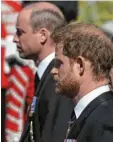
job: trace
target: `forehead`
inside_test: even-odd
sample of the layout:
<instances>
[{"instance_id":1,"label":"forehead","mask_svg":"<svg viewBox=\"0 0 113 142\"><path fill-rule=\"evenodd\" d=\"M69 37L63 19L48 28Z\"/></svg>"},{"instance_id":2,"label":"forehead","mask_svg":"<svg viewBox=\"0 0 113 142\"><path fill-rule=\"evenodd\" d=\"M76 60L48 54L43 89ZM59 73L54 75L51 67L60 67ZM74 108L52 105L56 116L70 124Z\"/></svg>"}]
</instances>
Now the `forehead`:
<instances>
[{"instance_id":1,"label":"forehead","mask_svg":"<svg viewBox=\"0 0 113 142\"><path fill-rule=\"evenodd\" d=\"M30 20L31 10L27 10L29 9L25 10L22 10L19 14L17 20L16 27L21 27L30 25Z\"/></svg>"}]
</instances>

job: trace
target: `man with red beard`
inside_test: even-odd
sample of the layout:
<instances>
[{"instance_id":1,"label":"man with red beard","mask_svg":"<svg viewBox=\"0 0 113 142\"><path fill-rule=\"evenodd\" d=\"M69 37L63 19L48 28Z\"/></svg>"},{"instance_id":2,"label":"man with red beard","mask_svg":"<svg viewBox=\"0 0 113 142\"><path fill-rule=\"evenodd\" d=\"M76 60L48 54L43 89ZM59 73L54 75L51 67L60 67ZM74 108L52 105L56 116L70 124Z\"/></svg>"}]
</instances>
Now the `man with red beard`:
<instances>
[{"instance_id":1,"label":"man with red beard","mask_svg":"<svg viewBox=\"0 0 113 142\"><path fill-rule=\"evenodd\" d=\"M113 45L110 39L105 35L103 31L96 27L95 26L82 23L78 23L72 22L63 28L59 30L59 29L54 32L52 36L53 39L56 43L56 62L55 66L52 71L52 73L56 81L56 91L60 93L67 94L66 96L73 99L76 104L70 120L65 140L63 141L92 142L112 142L113 138L113 93L109 86L109 76L113 63Z\"/></svg>"}]
</instances>

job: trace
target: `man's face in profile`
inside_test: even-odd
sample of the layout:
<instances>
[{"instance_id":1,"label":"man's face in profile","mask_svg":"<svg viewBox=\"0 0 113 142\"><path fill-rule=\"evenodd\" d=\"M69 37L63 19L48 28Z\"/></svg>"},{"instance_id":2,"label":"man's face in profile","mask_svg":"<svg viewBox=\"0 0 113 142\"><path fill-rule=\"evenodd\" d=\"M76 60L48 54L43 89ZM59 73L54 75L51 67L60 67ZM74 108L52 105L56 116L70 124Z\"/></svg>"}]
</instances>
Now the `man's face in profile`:
<instances>
[{"instance_id":1,"label":"man's face in profile","mask_svg":"<svg viewBox=\"0 0 113 142\"><path fill-rule=\"evenodd\" d=\"M56 58L55 66L52 71L52 73L56 82L56 91L57 93L61 93L65 95L69 98L73 98L76 94L78 90L79 86L79 84L76 79L76 73L74 73L73 69L73 65L68 57L63 55L62 52L62 48L59 46L63 46L60 44L56 45L60 47L56 48L56 52L55 53L56 55L55 60Z\"/></svg>"},{"instance_id":2,"label":"man's face in profile","mask_svg":"<svg viewBox=\"0 0 113 142\"><path fill-rule=\"evenodd\" d=\"M16 43L17 47L17 49L21 58L30 59L34 59L37 54L40 50L39 37L38 39L39 34L37 30L37 32L33 32L33 30L30 24L30 19L31 11L29 10L22 10L19 14L16 25L16 30L17 30L14 37L13 41Z\"/></svg>"}]
</instances>

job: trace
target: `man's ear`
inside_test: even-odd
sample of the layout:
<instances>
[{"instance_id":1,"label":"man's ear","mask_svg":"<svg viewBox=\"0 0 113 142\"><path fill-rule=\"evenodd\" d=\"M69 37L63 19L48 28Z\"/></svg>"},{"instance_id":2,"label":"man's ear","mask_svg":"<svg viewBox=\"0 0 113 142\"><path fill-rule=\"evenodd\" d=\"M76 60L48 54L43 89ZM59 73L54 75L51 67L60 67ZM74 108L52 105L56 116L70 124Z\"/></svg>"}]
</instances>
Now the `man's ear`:
<instances>
[{"instance_id":1,"label":"man's ear","mask_svg":"<svg viewBox=\"0 0 113 142\"><path fill-rule=\"evenodd\" d=\"M47 34L49 34L47 29L45 28L41 28L39 32L40 32L40 43L43 44L46 42L49 35Z\"/></svg>"},{"instance_id":2,"label":"man's ear","mask_svg":"<svg viewBox=\"0 0 113 142\"><path fill-rule=\"evenodd\" d=\"M76 59L77 67L79 74L82 76L84 72L85 68L85 60L82 56L78 56Z\"/></svg>"}]
</instances>

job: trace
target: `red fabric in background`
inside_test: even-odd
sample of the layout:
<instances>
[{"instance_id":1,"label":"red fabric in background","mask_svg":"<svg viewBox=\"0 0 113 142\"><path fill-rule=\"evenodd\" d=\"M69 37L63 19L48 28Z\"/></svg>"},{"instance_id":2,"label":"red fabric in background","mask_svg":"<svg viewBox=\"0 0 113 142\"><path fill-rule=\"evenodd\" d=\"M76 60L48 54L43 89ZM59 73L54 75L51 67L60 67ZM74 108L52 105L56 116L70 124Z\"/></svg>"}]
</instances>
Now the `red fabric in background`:
<instances>
[{"instance_id":1,"label":"red fabric in background","mask_svg":"<svg viewBox=\"0 0 113 142\"><path fill-rule=\"evenodd\" d=\"M6 31L5 26L2 22L1 24L1 37L4 38L7 36L7 32Z\"/></svg>"},{"instance_id":2,"label":"red fabric in background","mask_svg":"<svg viewBox=\"0 0 113 142\"><path fill-rule=\"evenodd\" d=\"M7 130L15 133L19 133L20 131L19 132L20 124L23 128L24 122L26 119L27 111L27 107L32 101L34 94L34 74L33 70L29 67L28 66L15 64L16 65L12 66L9 74L8 81L9 84L6 93L6 105L7 103L6 112L5 128L6 132ZM7 133L6 137L12 137L13 137L14 133L10 134ZM21 119L22 121L21 125L18 120ZM14 119L15 120L14 122L10 119ZM12 107L9 105L12 104ZM7 138L6 139L6 141L8 141ZM20 86L22 87L19 87Z\"/></svg>"},{"instance_id":3,"label":"red fabric in background","mask_svg":"<svg viewBox=\"0 0 113 142\"><path fill-rule=\"evenodd\" d=\"M4 0L5 4L6 3L14 9L15 11L19 12L21 9L21 4L15 1L13 1L9 0L11 1L6 0L8 1Z\"/></svg>"},{"instance_id":4,"label":"red fabric in background","mask_svg":"<svg viewBox=\"0 0 113 142\"><path fill-rule=\"evenodd\" d=\"M3 47L1 47L1 88L5 88L4 89L8 87L8 74L7 76L4 72L4 60L5 52L5 48Z\"/></svg>"}]
</instances>

